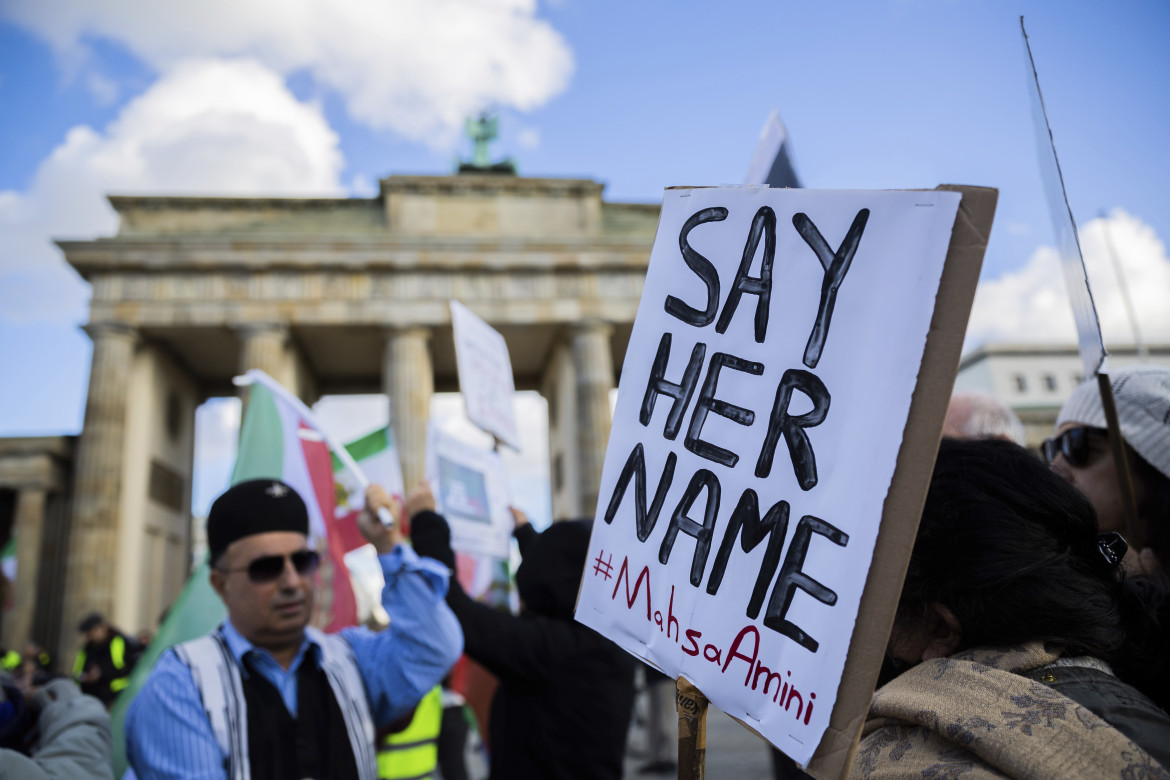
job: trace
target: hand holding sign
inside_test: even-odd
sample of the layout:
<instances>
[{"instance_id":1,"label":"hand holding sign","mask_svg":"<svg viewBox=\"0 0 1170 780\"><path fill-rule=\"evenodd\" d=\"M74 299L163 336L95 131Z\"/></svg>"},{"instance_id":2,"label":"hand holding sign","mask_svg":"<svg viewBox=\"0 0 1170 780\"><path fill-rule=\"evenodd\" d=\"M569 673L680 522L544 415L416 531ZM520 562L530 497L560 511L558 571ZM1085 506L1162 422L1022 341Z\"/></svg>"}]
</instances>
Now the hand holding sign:
<instances>
[{"instance_id":1,"label":"hand holding sign","mask_svg":"<svg viewBox=\"0 0 1170 780\"><path fill-rule=\"evenodd\" d=\"M401 528L403 505L399 500L388 493L380 485L372 483L365 490L365 507L359 515L359 527L368 542L372 544L379 555L387 554L404 539ZM387 515L390 520L389 526L384 519Z\"/></svg>"}]
</instances>

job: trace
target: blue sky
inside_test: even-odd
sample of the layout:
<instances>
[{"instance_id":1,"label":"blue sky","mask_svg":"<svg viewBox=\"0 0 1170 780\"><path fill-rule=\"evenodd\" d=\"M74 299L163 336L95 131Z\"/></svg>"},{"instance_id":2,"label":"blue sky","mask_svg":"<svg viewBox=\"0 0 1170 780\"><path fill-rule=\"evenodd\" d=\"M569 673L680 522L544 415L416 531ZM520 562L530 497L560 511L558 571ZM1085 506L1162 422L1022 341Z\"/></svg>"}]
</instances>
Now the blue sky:
<instances>
[{"instance_id":1,"label":"blue sky","mask_svg":"<svg viewBox=\"0 0 1170 780\"><path fill-rule=\"evenodd\" d=\"M1072 327L1051 250L1052 233L1036 162L1018 17L1024 14L1109 345L1131 341L1103 244L1107 235L1119 249L1146 339L1170 341L1170 266L1163 243L1170 234L1170 161L1165 142L1170 121L1170 5L1156 0L1112 3L902 0L809 3L576 0L337 0L213 0L196 4L131 1L5 0L0 6L0 356L7 378L0 388L0 435L75 432L80 428L90 352L84 333L86 290L47 239L111 235L117 224L101 196L109 192L371 195L379 177L394 173L444 174L468 147L459 137L461 118L487 104L500 111L501 137L493 151L517 159L522 175L581 176L602 180L609 200L655 202L666 185L741 183L764 119L778 108L792 139L795 166L806 186L826 188L915 188L947 182L999 187L1000 201L967 345L1005 338L1072 342Z\"/></svg>"}]
</instances>

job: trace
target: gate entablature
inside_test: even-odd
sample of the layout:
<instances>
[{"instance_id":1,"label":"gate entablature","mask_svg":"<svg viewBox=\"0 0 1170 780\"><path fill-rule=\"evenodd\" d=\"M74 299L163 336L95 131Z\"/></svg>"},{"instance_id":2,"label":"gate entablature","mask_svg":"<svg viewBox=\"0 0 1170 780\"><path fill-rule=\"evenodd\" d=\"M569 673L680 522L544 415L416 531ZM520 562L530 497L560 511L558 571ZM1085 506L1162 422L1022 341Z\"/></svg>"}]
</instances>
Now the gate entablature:
<instances>
[{"instance_id":1,"label":"gate entablature","mask_svg":"<svg viewBox=\"0 0 1170 780\"><path fill-rule=\"evenodd\" d=\"M168 600L182 583L147 582L142 561L188 550L193 437L168 433L169 419L192 431L195 407L209 396L232 393L230 378L250 368L264 369L310 403L323 393L384 392L391 398L392 418L408 481L421 476L427 412L432 392L456 388L448 302L457 298L500 331L508 342L519 389L538 389L549 399L554 517L592 514L609 425L608 392L614 387L638 304L658 216L658 205L605 203L597 181L477 174L445 177L392 176L382 180L375 198L109 197L121 220L117 235L88 241L59 241L66 259L93 287L89 326L95 349L84 428L78 446L64 627L69 629L85 611L100 610L126 628L151 627L157 616L141 595L152 590ZM159 504L152 479L186 498L179 510Z\"/></svg>"}]
</instances>

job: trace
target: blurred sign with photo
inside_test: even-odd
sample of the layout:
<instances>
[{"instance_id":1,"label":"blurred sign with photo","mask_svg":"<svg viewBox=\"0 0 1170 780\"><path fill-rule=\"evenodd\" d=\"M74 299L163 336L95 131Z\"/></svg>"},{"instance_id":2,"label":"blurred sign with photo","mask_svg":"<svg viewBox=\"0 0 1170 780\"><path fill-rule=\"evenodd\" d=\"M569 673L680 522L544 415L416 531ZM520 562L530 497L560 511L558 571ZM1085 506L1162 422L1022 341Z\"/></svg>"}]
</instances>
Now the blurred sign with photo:
<instances>
[{"instance_id":1,"label":"blurred sign with photo","mask_svg":"<svg viewBox=\"0 0 1170 780\"><path fill-rule=\"evenodd\" d=\"M513 520L510 514L506 470L498 453L477 448L445 433L432 424L428 428L426 462L426 474L436 500L437 511L446 518L451 528L453 549L459 552L504 558L508 557Z\"/></svg>"}]
</instances>

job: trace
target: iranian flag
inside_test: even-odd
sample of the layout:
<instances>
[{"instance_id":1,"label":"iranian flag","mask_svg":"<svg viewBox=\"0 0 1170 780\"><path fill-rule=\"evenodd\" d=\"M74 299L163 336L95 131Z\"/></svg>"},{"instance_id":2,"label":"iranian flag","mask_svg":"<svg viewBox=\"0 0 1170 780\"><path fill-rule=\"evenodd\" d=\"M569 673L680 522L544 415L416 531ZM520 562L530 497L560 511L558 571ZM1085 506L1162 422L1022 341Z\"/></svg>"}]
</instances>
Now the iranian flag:
<instances>
[{"instance_id":1,"label":"iranian flag","mask_svg":"<svg viewBox=\"0 0 1170 780\"><path fill-rule=\"evenodd\" d=\"M251 479L279 479L294 488L306 503L310 519L309 546L321 553L321 564L317 573L317 603L313 624L330 633L357 623L357 607L349 572L342 557L346 551L333 513L336 503L333 462L329 442L307 407L268 375L254 369L236 380L236 384L251 386L241 427L237 456L230 480L231 485ZM191 576L132 673L127 686L110 711L116 776L121 776L126 768L123 726L126 710L161 654L170 647L213 631L226 617L226 609L209 583L210 564L206 560ZM353 471L357 468L347 454L340 456Z\"/></svg>"},{"instance_id":2,"label":"iranian flag","mask_svg":"<svg viewBox=\"0 0 1170 780\"><path fill-rule=\"evenodd\" d=\"M321 564L317 573L317 604L313 624L329 633L357 623L357 608L349 573L343 558L346 551L334 514L336 496L332 455L324 434L306 406L263 372L249 371L241 381L250 384L250 393L242 425L236 463L231 478L232 484L255 479L270 478L282 480L299 494L307 506L310 521L308 546L321 554Z\"/></svg>"},{"instance_id":3,"label":"iranian flag","mask_svg":"<svg viewBox=\"0 0 1170 780\"><path fill-rule=\"evenodd\" d=\"M389 494L403 500L405 495L401 465L392 427L384 426L343 446L346 452L358 466L362 475L370 482L381 485ZM343 553L365 545L366 541L358 529L357 517L364 505L364 485L359 474L349 468L336 452L332 457L336 495L336 523Z\"/></svg>"}]
</instances>

